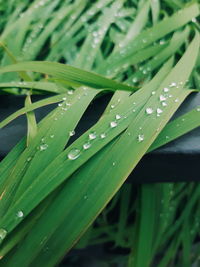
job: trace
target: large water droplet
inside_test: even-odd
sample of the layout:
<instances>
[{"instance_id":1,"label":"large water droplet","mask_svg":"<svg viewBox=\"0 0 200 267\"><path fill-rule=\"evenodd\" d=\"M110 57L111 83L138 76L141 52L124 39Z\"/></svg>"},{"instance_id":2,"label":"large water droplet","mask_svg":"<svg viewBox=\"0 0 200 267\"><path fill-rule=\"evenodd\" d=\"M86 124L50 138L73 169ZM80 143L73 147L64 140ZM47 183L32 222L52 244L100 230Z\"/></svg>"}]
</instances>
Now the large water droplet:
<instances>
[{"instance_id":1,"label":"large water droplet","mask_svg":"<svg viewBox=\"0 0 200 267\"><path fill-rule=\"evenodd\" d=\"M87 150L88 149L91 147L91 143L88 142L83 145L83 149Z\"/></svg>"},{"instance_id":2,"label":"large water droplet","mask_svg":"<svg viewBox=\"0 0 200 267\"><path fill-rule=\"evenodd\" d=\"M139 134L138 137L138 141L140 142L144 141L144 135L143 134Z\"/></svg>"},{"instance_id":3,"label":"large water droplet","mask_svg":"<svg viewBox=\"0 0 200 267\"><path fill-rule=\"evenodd\" d=\"M23 210L22 212L21 210L17 212L17 217L22 218L24 215Z\"/></svg>"},{"instance_id":4,"label":"large water droplet","mask_svg":"<svg viewBox=\"0 0 200 267\"><path fill-rule=\"evenodd\" d=\"M80 150L75 148L71 150L68 154L68 159L73 160L77 159L80 155Z\"/></svg>"},{"instance_id":5,"label":"large water droplet","mask_svg":"<svg viewBox=\"0 0 200 267\"><path fill-rule=\"evenodd\" d=\"M110 121L110 127L113 128L117 127L117 122L116 121L112 121L111 123Z\"/></svg>"},{"instance_id":6,"label":"large water droplet","mask_svg":"<svg viewBox=\"0 0 200 267\"><path fill-rule=\"evenodd\" d=\"M0 242L6 237L7 233L7 231L5 229L1 228L0 231Z\"/></svg>"},{"instance_id":7,"label":"large water droplet","mask_svg":"<svg viewBox=\"0 0 200 267\"><path fill-rule=\"evenodd\" d=\"M48 145L47 144L44 144L40 145L40 151L43 151L47 149L48 147Z\"/></svg>"},{"instance_id":8,"label":"large water droplet","mask_svg":"<svg viewBox=\"0 0 200 267\"><path fill-rule=\"evenodd\" d=\"M92 140L96 139L97 136L95 132L91 132L89 135L89 139Z\"/></svg>"},{"instance_id":9,"label":"large water droplet","mask_svg":"<svg viewBox=\"0 0 200 267\"><path fill-rule=\"evenodd\" d=\"M146 113L149 115L153 113L153 109L151 108L146 108Z\"/></svg>"}]
</instances>

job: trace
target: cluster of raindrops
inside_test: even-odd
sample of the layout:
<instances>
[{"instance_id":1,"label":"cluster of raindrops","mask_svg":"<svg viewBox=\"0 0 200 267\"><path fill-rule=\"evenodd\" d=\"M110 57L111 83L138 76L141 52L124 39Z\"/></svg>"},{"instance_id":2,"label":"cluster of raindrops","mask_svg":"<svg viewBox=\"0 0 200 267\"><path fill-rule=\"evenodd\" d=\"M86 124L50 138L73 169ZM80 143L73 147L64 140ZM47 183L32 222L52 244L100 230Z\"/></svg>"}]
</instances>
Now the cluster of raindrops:
<instances>
[{"instance_id":1,"label":"cluster of raindrops","mask_svg":"<svg viewBox=\"0 0 200 267\"><path fill-rule=\"evenodd\" d=\"M99 46L99 45L101 42L103 38L103 37L105 34L107 28L105 27L103 27L98 30L92 32L92 36L93 38L91 44L92 48L100 47Z\"/></svg>"},{"instance_id":2,"label":"cluster of raindrops","mask_svg":"<svg viewBox=\"0 0 200 267\"><path fill-rule=\"evenodd\" d=\"M172 94L170 94L170 89L172 89L174 87L179 88L179 85L183 85L183 82L180 82L178 85L176 82L172 82L168 87L164 87L163 89L163 93L161 93L158 97L159 102L161 106L156 108L151 106L147 107L145 110L146 115L151 116L155 111L156 117L160 117L163 112L165 107L167 107L168 104L167 103L168 98L171 98L172 96ZM138 142L143 142L145 138L143 133L139 133L137 137ZM174 101L175 103L179 102L179 99L177 97ZM155 95L156 93L157 92L153 91L152 90L151 95ZM169 139L169 136L166 136L166 139ZM179 126L178 124L177 126ZM199 109L200 111L200 108Z\"/></svg>"},{"instance_id":3,"label":"cluster of raindrops","mask_svg":"<svg viewBox=\"0 0 200 267\"><path fill-rule=\"evenodd\" d=\"M22 50L23 54L26 54L27 50L28 51L34 40L38 35L44 27L45 26L41 23L40 23L34 27L32 31L29 35L25 42L23 47ZM30 51L29 52L30 54Z\"/></svg>"},{"instance_id":4,"label":"cluster of raindrops","mask_svg":"<svg viewBox=\"0 0 200 267\"><path fill-rule=\"evenodd\" d=\"M163 199L161 199L161 202L162 206L165 206L165 211L160 213L160 218L163 219L163 226L166 227L168 225L169 221L170 218L173 213L174 213L175 209L175 204L173 198L175 193L174 189L174 185L171 183L169 183L168 186L168 195L165 200ZM165 202L166 201L168 202Z\"/></svg>"},{"instance_id":5,"label":"cluster of raindrops","mask_svg":"<svg viewBox=\"0 0 200 267\"><path fill-rule=\"evenodd\" d=\"M117 115L114 115L114 119L110 121L109 126L109 128L105 131L99 134L98 135L95 131L91 131L88 135L88 139L85 141L80 149L76 148L72 148L69 152L67 156L69 160L74 160L78 158L81 154L81 151L83 151L87 150L92 146L93 142L97 140L98 138L101 139L105 139L107 135L110 130L117 127L118 126L118 122L123 118L125 118L126 117L119 114L115 114Z\"/></svg>"}]
</instances>

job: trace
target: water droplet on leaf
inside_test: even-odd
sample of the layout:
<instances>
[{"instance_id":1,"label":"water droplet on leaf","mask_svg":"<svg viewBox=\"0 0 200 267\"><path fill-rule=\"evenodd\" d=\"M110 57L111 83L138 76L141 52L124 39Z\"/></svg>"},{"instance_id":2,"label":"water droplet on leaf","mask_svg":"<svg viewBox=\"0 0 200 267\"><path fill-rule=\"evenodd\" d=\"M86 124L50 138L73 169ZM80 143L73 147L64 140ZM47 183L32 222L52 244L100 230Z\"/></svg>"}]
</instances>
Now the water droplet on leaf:
<instances>
[{"instance_id":1,"label":"water droplet on leaf","mask_svg":"<svg viewBox=\"0 0 200 267\"><path fill-rule=\"evenodd\" d=\"M89 149L91 146L92 145L88 142L84 144L83 147L85 150Z\"/></svg>"},{"instance_id":2,"label":"water droplet on leaf","mask_svg":"<svg viewBox=\"0 0 200 267\"><path fill-rule=\"evenodd\" d=\"M75 148L71 150L68 154L68 159L73 160L77 159L80 155L80 150Z\"/></svg>"},{"instance_id":3,"label":"water droplet on leaf","mask_svg":"<svg viewBox=\"0 0 200 267\"><path fill-rule=\"evenodd\" d=\"M153 109L151 108L146 108L146 113L149 115L153 113Z\"/></svg>"},{"instance_id":4,"label":"water droplet on leaf","mask_svg":"<svg viewBox=\"0 0 200 267\"><path fill-rule=\"evenodd\" d=\"M158 108L157 108L156 112L157 110L157 114L161 114L163 112L162 109Z\"/></svg>"},{"instance_id":5,"label":"water droplet on leaf","mask_svg":"<svg viewBox=\"0 0 200 267\"><path fill-rule=\"evenodd\" d=\"M91 132L89 135L89 139L92 140L93 140L97 137L95 132Z\"/></svg>"},{"instance_id":6,"label":"water droplet on leaf","mask_svg":"<svg viewBox=\"0 0 200 267\"><path fill-rule=\"evenodd\" d=\"M121 119L121 117L118 113L115 117L117 120Z\"/></svg>"},{"instance_id":7,"label":"water droplet on leaf","mask_svg":"<svg viewBox=\"0 0 200 267\"><path fill-rule=\"evenodd\" d=\"M5 229L1 228L0 231L0 241L1 241L6 237L7 233L7 231Z\"/></svg>"},{"instance_id":8,"label":"water droplet on leaf","mask_svg":"<svg viewBox=\"0 0 200 267\"><path fill-rule=\"evenodd\" d=\"M74 136L75 135L75 131L73 130L69 132L69 136Z\"/></svg>"},{"instance_id":9,"label":"water droplet on leaf","mask_svg":"<svg viewBox=\"0 0 200 267\"><path fill-rule=\"evenodd\" d=\"M45 151L48 147L48 145L47 144L43 144L41 145L40 146L40 151Z\"/></svg>"},{"instance_id":10,"label":"water droplet on leaf","mask_svg":"<svg viewBox=\"0 0 200 267\"><path fill-rule=\"evenodd\" d=\"M22 212L21 210L17 212L17 217L22 218L24 215L23 210Z\"/></svg>"},{"instance_id":11,"label":"water droplet on leaf","mask_svg":"<svg viewBox=\"0 0 200 267\"><path fill-rule=\"evenodd\" d=\"M110 121L110 127L113 128L117 127L117 122L116 121L112 121L111 123Z\"/></svg>"},{"instance_id":12,"label":"water droplet on leaf","mask_svg":"<svg viewBox=\"0 0 200 267\"><path fill-rule=\"evenodd\" d=\"M100 138L104 139L106 136L105 132L104 134L103 132L100 136Z\"/></svg>"},{"instance_id":13,"label":"water droplet on leaf","mask_svg":"<svg viewBox=\"0 0 200 267\"><path fill-rule=\"evenodd\" d=\"M144 141L144 135L143 134L139 134L138 137L138 141L140 142Z\"/></svg>"}]
</instances>

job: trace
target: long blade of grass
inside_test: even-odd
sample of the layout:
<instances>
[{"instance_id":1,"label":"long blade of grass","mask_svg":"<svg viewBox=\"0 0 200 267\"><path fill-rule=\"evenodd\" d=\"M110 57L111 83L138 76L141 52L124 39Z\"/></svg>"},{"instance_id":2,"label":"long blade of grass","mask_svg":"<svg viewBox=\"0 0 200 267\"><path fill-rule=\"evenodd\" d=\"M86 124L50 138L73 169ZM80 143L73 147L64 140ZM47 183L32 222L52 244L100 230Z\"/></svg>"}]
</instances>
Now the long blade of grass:
<instances>
[{"instance_id":1,"label":"long blade of grass","mask_svg":"<svg viewBox=\"0 0 200 267\"><path fill-rule=\"evenodd\" d=\"M117 82L91 72L86 71L67 65L59 63L49 62L42 62L36 61L38 62L21 62L16 64L3 67L0 69L0 73L20 71L22 71L26 70L38 72L45 73L59 79L64 80L75 83L77 85L84 85L99 89L100 88L107 88L114 91L117 90L122 90L135 91L135 88L131 86Z\"/></svg>"}]
</instances>

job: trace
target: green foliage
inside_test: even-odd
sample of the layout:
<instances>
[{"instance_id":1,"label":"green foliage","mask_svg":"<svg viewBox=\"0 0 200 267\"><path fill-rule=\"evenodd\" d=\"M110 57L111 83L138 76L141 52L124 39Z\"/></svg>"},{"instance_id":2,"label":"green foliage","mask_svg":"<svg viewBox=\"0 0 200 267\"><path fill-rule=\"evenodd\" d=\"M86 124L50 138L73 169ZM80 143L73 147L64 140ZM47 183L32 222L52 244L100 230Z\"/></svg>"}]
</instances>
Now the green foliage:
<instances>
[{"instance_id":1,"label":"green foliage","mask_svg":"<svg viewBox=\"0 0 200 267\"><path fill-rule=\"evenodd\" d=\"M199 206L200 186L195 184L158 184L137 186L124 184L127 178L144 154L157 148L200 126L200 110L199 106L174 120L168 121L187 96L199 90L199 46L200 42L198 17L199 9L197 1L149 0L101 0L97 1L75 0L56 1L40 0L29 3L25 1L12 1L2 4L0 11L4 16L0 26L1 34L0 38L1 52L0 84L1 94L18 94L27 95L24 107L0 122L0 129L19 116L27 114L27 134L0 163L0 266L55 266L75 244L79 247L106 242L112 242L114 246L129 249L130 253L122 259L129 267L172 266L190 266L197 261L198 255L193 249L195 239L199 233ZM68 143L85 111L95 97L100 97L108 92L112 92L112 97L99 121L71 144ZM58 103L57 107L38 123L33 110L52 103ZM50 96L35 103L31 103L31 94L46 94ZM110 214L119 207L119 221L110 222Z\"/></svg>"}]
</instances>

